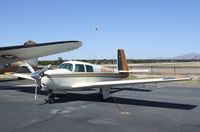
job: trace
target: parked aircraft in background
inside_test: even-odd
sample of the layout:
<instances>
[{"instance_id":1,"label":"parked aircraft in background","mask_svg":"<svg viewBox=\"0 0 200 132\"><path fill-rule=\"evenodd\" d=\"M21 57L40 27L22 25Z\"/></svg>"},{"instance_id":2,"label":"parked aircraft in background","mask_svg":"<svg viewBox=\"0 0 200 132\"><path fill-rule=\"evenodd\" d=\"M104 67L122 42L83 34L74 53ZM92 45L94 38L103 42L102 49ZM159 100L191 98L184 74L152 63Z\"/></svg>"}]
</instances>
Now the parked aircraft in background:
<instances>
[{"instance_id":1,"label":"parked aircraft in background","mask_svg":"<svg viewBox=\"0 0 200 132\"><path fill-rule=\"evenodd\" d=\"M19 62L22 61L28 60L30 61L32 66L36 66L37 64L37 58L40 57L54 54L64 52L73 50L78 48L83 44L79 41L59 41L55 42L39 43L36 44L36 43L30 40L26 42L25 41L24 45L19 46L1 47L0 48L0 74L7 72L15 72L23 63Z\"/></svg>"},{"instance_id":2,"label":"parked aircraft in background","mask_svg":"<svg viewBox=\"0 0 200 132\"><path fill-rule=\"evenodd\" d=\"M129 80L121 80L129 76L129 71L126 59L124 52L124 50L120 49L119 48L117 57L117 66L118 68L116 72L112 69L88 63L76 61L68 61L61 63L57 69L49 70L47 69L51 66L49 65L43 69L38 71L34 71L34 70L31 66L27 64L27 66L30 70L32 73L32 75L18 74L13 74L16 76L32 80L35 80L36 84L35 93L35 100L37 96L37 87L39 87L48 92L48 101L49 103L53 103L55 99L54 94L55 93L57 92L62 93L66 93L66 91L71 90L90 88L98 88L102 99L105 99L110 97L110 90L112 86L136 84L155 83L166 82L179 81L190 80L190 78L163 78L151 79Z\"/></svg>"}]
</instances>

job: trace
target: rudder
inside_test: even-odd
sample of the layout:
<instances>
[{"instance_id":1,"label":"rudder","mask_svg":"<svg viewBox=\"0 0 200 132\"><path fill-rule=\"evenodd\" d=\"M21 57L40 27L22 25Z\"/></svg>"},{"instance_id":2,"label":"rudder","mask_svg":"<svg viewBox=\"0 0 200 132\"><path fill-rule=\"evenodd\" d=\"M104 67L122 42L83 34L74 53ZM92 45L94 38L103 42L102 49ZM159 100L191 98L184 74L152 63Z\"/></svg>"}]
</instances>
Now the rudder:
<instances>
[{"instance_id":1,"label":"rudder","mask_svg":"<svg viewBox=\"0 0 200 132\"><path fill-rule=\"evenodd\" d=\"M118 71L128 71L129 70L126 58L125 54L124 49L118 49L117 54L117 61Z\"/></svg>"}]
</instances>

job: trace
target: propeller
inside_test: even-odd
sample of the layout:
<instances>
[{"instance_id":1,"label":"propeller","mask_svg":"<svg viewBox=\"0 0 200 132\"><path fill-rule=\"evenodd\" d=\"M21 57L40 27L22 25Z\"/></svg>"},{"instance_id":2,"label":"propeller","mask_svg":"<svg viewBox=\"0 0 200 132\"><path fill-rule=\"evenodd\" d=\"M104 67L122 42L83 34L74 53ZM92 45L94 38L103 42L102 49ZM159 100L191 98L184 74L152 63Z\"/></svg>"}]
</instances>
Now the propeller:
<instances>
[{"instance_id":1,"label":"propeller","mask_svg":"<svg viewBox=\"0 0 200 132\"><path fill-rule=\"evenodd\" d=\"M25 64L30 71L31 71L32 75L31 76L35 81L36 84L35 89L35 101L37 98L37 88L41 86L41 79L44 75L44 72L48 70L50 68L51 64L50 64L42 69L37 71L36 71L27 63L25 63Z\"/></svg>"}]
</instances>

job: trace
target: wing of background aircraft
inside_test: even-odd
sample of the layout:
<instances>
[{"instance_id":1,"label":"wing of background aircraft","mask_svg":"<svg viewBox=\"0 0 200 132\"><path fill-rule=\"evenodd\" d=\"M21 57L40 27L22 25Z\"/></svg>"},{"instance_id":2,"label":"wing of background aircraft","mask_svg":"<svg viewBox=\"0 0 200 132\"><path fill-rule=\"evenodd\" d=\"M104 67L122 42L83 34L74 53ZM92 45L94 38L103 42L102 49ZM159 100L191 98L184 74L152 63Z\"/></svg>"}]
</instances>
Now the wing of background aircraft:
<instances>
[{"instance_id":1,"label":"wing of background aircraft","mask_svg":"<svg viewBox=\"0 0 200 132\"><path fill-rule=\"evenodd\" d=\"M101 87L103 88L106 87L110 87L114 86L127 85L142 84L151 83L162 83L166 82L181 81L191 80L191 78L158 78L154 79L143 79L129 80L113 81L96 82L92 83L78 83L72 87L75 88L90 88L99 87L97 88Z\"/></svg>"},{"instance_id":2,"label":"wing of background aircraft","mask_svg":"<svg viewBox=\"0 0 200 132\"><path fill-rule=\"evenodd\" d=\"M20 61L27 60L40 57L54 54L64 52L73 50L78 48L83 44L79 41L59 41L55 42L39 43L35 44L18 46L2 47L0 49L0 65L13 63L14 62Z\"/></svg>"}]
</instances>

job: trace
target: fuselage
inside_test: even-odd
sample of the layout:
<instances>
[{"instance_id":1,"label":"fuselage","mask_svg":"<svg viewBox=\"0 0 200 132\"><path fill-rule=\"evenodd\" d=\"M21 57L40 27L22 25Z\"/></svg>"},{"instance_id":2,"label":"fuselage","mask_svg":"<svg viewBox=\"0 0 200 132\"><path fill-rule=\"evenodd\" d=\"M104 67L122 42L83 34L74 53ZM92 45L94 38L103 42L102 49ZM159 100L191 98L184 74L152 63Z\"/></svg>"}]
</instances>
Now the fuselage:
<instances>
[{"instance_id":1,"label":"fuselage","mask_svg":"<svg viewBox=\"0 0 200 132\"><path fill-rule=\"evenodd\" d=\"M42 77L41 81L41 85L44 90L52 89L53 90L63 90L72 89L75 84L80 83L92 83L96 82L109 81L120 80L127 77L129 75L127 74L123 74L119 73L112 69L100 66L95 65L88 63L76 61L67 61L60 64L58 68L54 70L47 70L44 77Z\"/></svg>"},{"instance_id":2,"label":"fuselage","mask_svg":"<svg viewBox=\"0 0 200 132\"><path fill-rule=\"evenodd\" d=\"M0 65L0 74L3 74L7 72L18 72L29 73L30 71L25 67L24 63L28 63L35 69L36 69L38 64L38 60L37 59L34 59L25 61L21 62L23 61L17 62L16 62L8 64Z\"/></svg>"},{"instance_id":3,"label":"fuselage","mask_svg":"<svg viewBox=\"0 0 200 132\"><path fill-rule=\"evenodd\" d=\"M3 74L7 72L16 72L19 67L20 67L21 63L17 62L17 63L8 64L0 65L0 74Z\"/></svg>"}]
</instances>

